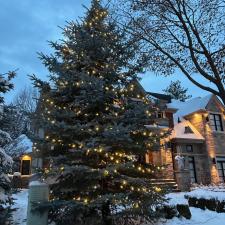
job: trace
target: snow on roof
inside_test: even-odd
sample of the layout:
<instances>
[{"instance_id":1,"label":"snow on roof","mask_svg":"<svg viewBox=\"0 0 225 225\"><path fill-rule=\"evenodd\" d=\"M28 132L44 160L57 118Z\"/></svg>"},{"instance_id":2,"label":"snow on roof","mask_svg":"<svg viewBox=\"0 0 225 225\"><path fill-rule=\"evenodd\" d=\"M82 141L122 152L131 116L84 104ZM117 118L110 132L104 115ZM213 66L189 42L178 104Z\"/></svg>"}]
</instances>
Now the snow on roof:
<instances>
[{"instance_id":1,"label":"snow on roof","mask_svg":"<svg viewBox=\"0 0 225 225\"><path fill-rule=\"evenodd\" d=\"M180 139L191 139L203 141L204 139L203 137L195 128L189 121L183 121L179 123L178 123L175 125L171 135L172 140L173 138ZM187 127L189 127L193 133L185 133L186 126Z\"/></svg>"},{"instance_id":2,"label":"snow on roof","mask_svg":"<svg viewBox=\"0 0 225 225\"><path fill-rule=\"evenodd\" d=\"M204 97L197 97L189 100L185 102L182 102L178 100L172 100L172 102L167 104L168 109L169 108L174 108L179 110L174 114L175 123L177 122L178 116L182 121L182 117L183 117L186 115L196 112L200 110L205 110L208 103L213 95L214 94L210 94Z\"/></svg>"}]
</instances>

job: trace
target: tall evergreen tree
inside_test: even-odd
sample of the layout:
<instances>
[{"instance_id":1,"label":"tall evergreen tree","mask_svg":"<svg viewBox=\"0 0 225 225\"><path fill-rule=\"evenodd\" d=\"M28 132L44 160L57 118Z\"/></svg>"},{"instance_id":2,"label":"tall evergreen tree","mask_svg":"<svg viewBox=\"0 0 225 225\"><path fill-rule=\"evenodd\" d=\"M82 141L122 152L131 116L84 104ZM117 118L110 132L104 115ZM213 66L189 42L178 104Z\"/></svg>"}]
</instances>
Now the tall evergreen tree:
<instances>
[{"instance_id":1,"label":"tall evergreen tree","mask_svg":"<svg viewBox=\"0 0 225 225\"><path fill-rule=\"evenodd\" d=\"M145 126L154 122L153 114L157 109L151 105L145 95L137 90L135 83L136 75L142 71L142 67L135 55L138 47L133 40L127 40L123 32L119 31L116 26L108 17L108 13L98 0L93 0L92 4L85 17L80 23L70 22L63 30L64 39L60 42L50 42L56 53L49 56L41 54L41 59L50 72L50 82L44 82L32 75L33 83L42 90L41 101L39 105L39 123L45 130L45 140L35 139L37 149L44 145L43 152L49 159L49 167L45 169L45 174L51 183L51 188L50 217L58 224L115 224L127 220L131 222L141 217L147 219L153 218L155 214L155 207L163 202L160 188L152 185L149 179L153 177L155 172L155 166L146 163L144 157L147 151L152 149L164 134L155 134Z\"/></svg>"},{"instance_id":2,"label":"tall evergreen tree","mask_svg":"<svg viewBox=\"0 0 225 225\"><path fill-rule=\"evenodd\" d=\"M163 90L164 92L165 93L171 96L172 99L174 99L178 100L183 101L183 102L192 97L192 96L187 94L188 89L181 86L181 82L178 80L176 81L171 81L170 85L165 89Z\"/></svg>"},{"instance_id":3,"label":"tall evergreen tree","mask_svg":"<svg viewBox=\"0 0 225 225\"><path fill-rule=\"evenodd\" d=\"M5 224L5 223L9 224L9 220L11 209L10 211L9 203L11 203L10 190L10 181L8 175L12 165L12 158L6 154L4 150L4 146L9 143L11 139L10 135L6 132L2 130L2 123L0 123L0 222L1 224ZM0 74L0 103L3 103L5 98L1 95L9 91L13 88L13 84L11 83L11 79L15 76L15 72L9 72L5 78L5 75ZM2 104L0 104L0 118L5 115L4 114L3 108Z\"/></svg>"}]
</instances>

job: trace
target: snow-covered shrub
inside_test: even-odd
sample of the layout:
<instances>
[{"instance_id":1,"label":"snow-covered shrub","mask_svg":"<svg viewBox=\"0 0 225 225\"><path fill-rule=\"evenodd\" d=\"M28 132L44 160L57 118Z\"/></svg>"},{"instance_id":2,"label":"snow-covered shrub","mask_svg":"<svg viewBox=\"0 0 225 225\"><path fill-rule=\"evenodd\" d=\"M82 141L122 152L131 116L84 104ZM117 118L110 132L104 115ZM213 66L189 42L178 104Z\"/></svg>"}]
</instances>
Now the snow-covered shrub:
<instances>
[{"instance_id":1,"label":"snow-covered shrub","mask_svg":"<svg viewBox=\"0 0 225 225\"><path fill-rule=\"evenodd\" d=\"M4 221L9 215L8 216L9 210L9 205L11 204L10 187L10 180L7 174L10 172L12 165L13 161L12 158L5 153L4 149L0 148L0 221Z\"/></svg>"},{"instance_id":2,"label":"snow-covered shrub","mask_svg":"<svg viewBox=\"0 0 225 225\"><path fill-rule=\"evenodd\" d=\"M8 133L1 130L0 131L0 221L5 221L5 220L9 215L10 208L9 205L11 204L10 187L10 180L8 176L8 174L11 170L13 162L12 158L8 155L6 154L4 149L3 148L5 145L11 141L11 138L9 134Z\"/></svg>"}]
</instances>

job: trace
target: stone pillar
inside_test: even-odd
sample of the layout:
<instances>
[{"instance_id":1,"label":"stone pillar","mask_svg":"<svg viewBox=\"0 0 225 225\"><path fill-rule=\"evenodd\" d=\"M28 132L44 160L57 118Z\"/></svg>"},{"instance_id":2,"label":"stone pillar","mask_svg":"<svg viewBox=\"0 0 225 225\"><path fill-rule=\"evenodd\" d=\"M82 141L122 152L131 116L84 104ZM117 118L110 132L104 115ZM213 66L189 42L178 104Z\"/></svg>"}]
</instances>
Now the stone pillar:
<instances>
[{"instance_id":1,"label":"stone pillar","mask_svg":"<svg viewBox=\"0 0 225 225\"><path fill-rule=\"evenodd\" d=\"M190 191L191 183L190 178L190 174L189 170L185 169L184 170L176 171L175 172L176 181L178 186L178 189L182 191Z\"/></svg>"},{"instance_id":2,"label":"stone pillar","mask_svg":"<svg viewBox=\"0 0 225 225\"><path fill-rule=\"evenodd\" d=\"M48 212L42 212L42 213L33 210L34 206L34 204L39 203L43 203L48 201L49 197L49 188L47 184L39 182L40 181L34 181L29 184L28 209L27 210L27 225L47 225L48 223Z\"/></svg>"}]
</instances>

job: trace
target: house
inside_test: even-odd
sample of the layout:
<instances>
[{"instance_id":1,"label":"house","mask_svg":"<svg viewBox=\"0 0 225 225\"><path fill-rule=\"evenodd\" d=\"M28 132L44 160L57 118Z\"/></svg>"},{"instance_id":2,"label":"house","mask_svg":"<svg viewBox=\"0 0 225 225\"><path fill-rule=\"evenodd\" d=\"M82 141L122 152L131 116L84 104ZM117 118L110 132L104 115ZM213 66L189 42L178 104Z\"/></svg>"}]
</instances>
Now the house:
<instances>
[{"instance_id":1,"label":"house","mask_svg":"<svg viewBox=\"0 0 225 225\"><path fill-rule=\"evenodd\" d=\"M158 149L153 149L146 154L146 162L151 163L157 166L164 166L166 170L158 172L159 183L177 184L179 190L189 190L191 184L194 183L204 184L224 182L225 178L225 107L216 96L211 94L204 97L200 97L194 98L185 102L181 102L176 100L171 100L170 96L162 94L150 92L146 92L137 81L135 85L138 93L147 95L149 101L153 101L159 106L160 110L156 112L155 120L153 125L146 125L149 129L153 129L157 132L170 130L171 134L165 140L161 140ZM43 150L53 147L44 145L37 148L34 142L32 164L33 172L38 168L45 168L45 161L39 148ZM34 130L40 139L43 139L45 135L39 120L34 120ZM37 115L41 110L41 105L39 104Z\"/></svg>"},{"instance_id":2,"label":"house","mask_svg":"<svg viewBox=\"0 0 225 225\"><path fill-rule=\"evenodd\" d=\"M184 161L184 167L181 172L174 160L174 170L177 183L183 189L184 184L190 186L190 183L200 183L204 184L225 182L225 107L215 95L211 94L204 97L197 97L185 102L173 101L167 104L168 108L177 110L173 116L174 118L174 128L170 139L172 146L173 160L177 156L183 157Z\"/></svg>"}]
</instances>

